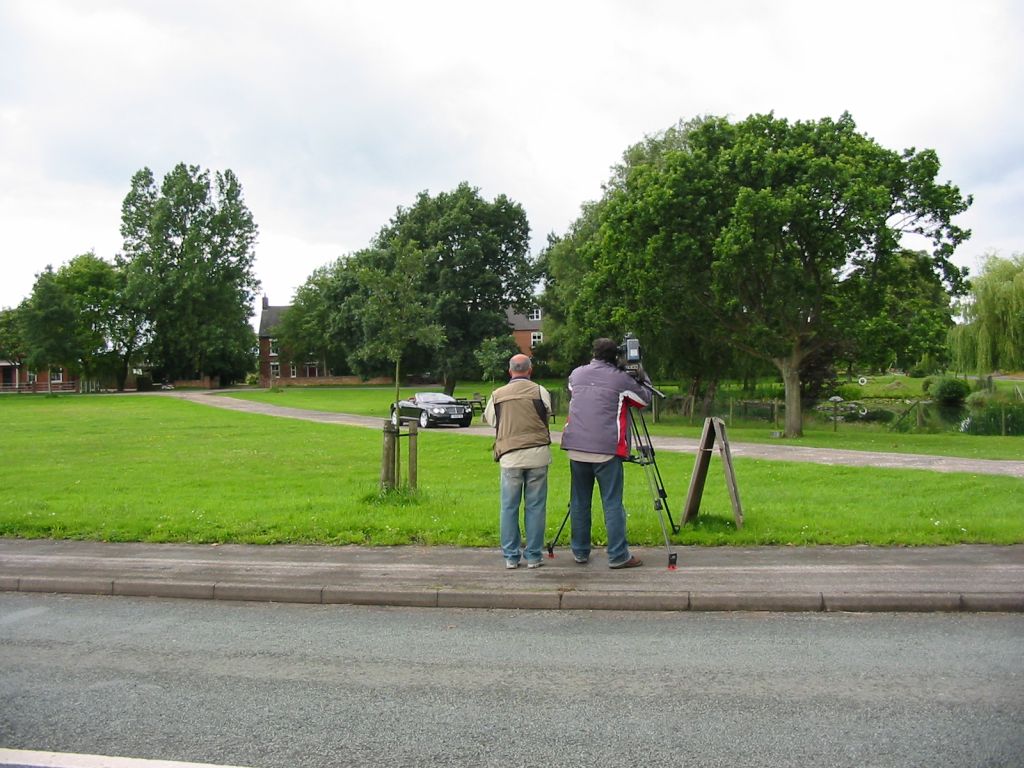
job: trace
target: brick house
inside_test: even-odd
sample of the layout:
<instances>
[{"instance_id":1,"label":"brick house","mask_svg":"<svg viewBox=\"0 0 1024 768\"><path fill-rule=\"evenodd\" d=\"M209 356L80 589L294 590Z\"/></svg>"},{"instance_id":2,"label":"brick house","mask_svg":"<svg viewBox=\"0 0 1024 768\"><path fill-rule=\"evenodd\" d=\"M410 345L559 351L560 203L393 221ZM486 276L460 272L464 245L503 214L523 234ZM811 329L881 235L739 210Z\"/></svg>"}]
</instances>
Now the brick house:
<instances>
[{"instance_id":1,"label":"brick house","mask_svg":"<svg viewBox=\"0 0 1024 768\"><path fill-rule=\"evenodd\" d=\"M266 388L277 386L302 386L315 384L356 383L361 379L351 376L334 376L317 361L307 361L301 364L286 361L278 347L275 334L284 313L291 305L270 305L268 298L264 295L258 335L259 345L259 386ZM542 312L538 307L527 314L518 314L509 309L506 313L510 328L517 343L524 354L532 355L532 348L543 341L541 329ZM392 378L371 379L371 383L392 383Z\"/></svg>"},{"instance_id":2,"label":"brick house","mask_svg":"<svg viewBox=\"0 0 1024 768\"><path fill-rule=\"evenodd\" d=\"M37 372L29 370L25 364L10 360L0 359L0 392L20 392L77 391L79 384L77 377L71 376L67 369L61 367L48 371Z\"/></svg>"},{"instance_id":3,"label":"brick house","mask_svg":"<svg viewBox=\"0 0 1024 768\"><path fill-rule=\"evenodd\" d=\"M269 299L264 295L258 335L259 351L259 378L260 386L266 388L283 384L298 385L307 385L313 383L327 383L328 373L318 361L305 361L301 363L288 360L282 356L275 335L284 313L289 309L290 305L273 306L269 304Z\"/></svg>"},{"instance_id":4,"label":"brick house","mask_svg":"<svg viewBox=\"0 0 1024 768\"><path fill-rule=\"evenodd\" d=\"M510 309L506 310L506 315L514 337L522 353L531 356L533 348L543 342L543 334L541 329L542 321L542 312L539 307L535 307L526 314L515 313Z\"/></svg>"}]
</instances>

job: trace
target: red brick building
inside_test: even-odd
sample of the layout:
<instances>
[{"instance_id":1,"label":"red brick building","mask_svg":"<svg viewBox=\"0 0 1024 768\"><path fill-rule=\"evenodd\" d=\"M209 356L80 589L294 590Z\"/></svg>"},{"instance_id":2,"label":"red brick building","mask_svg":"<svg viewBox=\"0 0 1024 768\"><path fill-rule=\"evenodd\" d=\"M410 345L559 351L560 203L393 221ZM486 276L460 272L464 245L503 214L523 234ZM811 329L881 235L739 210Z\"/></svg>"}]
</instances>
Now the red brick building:
<instances>
[{"instance_id":1,"label":"red brick building","mask_svg":"<svg viewBox=\"0 0 1024 768\"><path fill-rule=\"evenodd\" d=\"M513 335L523 354L532 356L532 351L534 347L543 342L543 334L541 329L542 321L542 312L539 307L535 307L528 314L518 314L509 309L506 313Z\"/></svg>"},{"instance_id":2,"label":"red brick building","mask_svg":"<svg viewBox=\"0 0 1024 768\"><path fill-rule=\"evenodd\" d=\"M318 361L306 361L299 363L290 360L282 354L277 342L276 333L284 313L289 309L290 305L270 306L268 298L264 295L258 336L259 348L259 386L267 388L284 384L299 385L314 383L329 383L324 380L329 374Z\"/></svg>"},{"instance_id":3,"label":"red brick building","mask_svg":"<svg viewBox=\"0 0 1024 768\"><path fill-rule=\"evenodd\" d=\"M258 335L259 345L259 383L261 387L323 385L337 383L355 383L360 381L356 376L334 376L317 360L298 362L288 360L287 354L283 354L277 343L276 333L285 312L289 309L290 305L270 305L268 298L264 295ZM510 329L523 354L532 355L532 348L544 341L541 329L542 312L538 307L526 314L517 314L510 310L506 311ZM372 379L372 383L391 383L391 378Z\"/></svg>"},{"instance_id":4,"label":"red brick building","mask_svg":"<svg viewBox=\"0 0 1024 768\"><path fill-rule=\"evenodd\" d=\"M14 361L0 359L0 392L19 392L78 391L78 379L70 374L65 368L57 368L50 371L44 371L38 372L30 370L25 364Z\"/></svg>"}]
</instances>

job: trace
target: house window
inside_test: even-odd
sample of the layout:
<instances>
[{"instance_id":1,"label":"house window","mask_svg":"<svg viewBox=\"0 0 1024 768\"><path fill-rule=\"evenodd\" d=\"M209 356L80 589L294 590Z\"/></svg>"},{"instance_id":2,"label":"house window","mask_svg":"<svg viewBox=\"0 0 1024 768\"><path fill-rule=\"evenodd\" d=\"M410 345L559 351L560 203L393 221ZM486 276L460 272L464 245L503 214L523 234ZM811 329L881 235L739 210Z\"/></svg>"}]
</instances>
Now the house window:
<instances>
[{"instance_id":1,"label":"house window","mask_svg":"<svg viewBox=\"0 0 1024 768\"><path fill-rule=\"evenodd\" d=\"M538 331L531 332L531 348L535 347L543 342L543 336L542 332Z\"/></svg>"},{"instance_id":2,"label":"house window","mask_svg":"<svg viewBox=\"0 0 1024 768\"><path fill-rule=\"evenodd\" d=\"M27 383L32 385L36 384L37 380L37 373L34 371L28 371Z\"/></svg>"},{"instance_id":3,"label":"house window","mask_svg":"<svg viewBox=\"0 0 1024 768\"><path fill-rule=\"evenodd\" d=\"M269 343L270 347L270 352L268 353L272 356L279 356L279 346L277 338L271 338Z\"/></svg>"},{"instance_id":4,"label":"house window","mask_svg":"<svg viewBox=\"0 0 1024 768\"><path fill-rule=\"evenodd\" d=\"M295 379L297 376L297 368L296 363L292 362L289 367L290 377Z\"/></svg>"},{"instance_id":5,"label":"house window","mask_svg":"<svg viewBox=\"0 0 1024 768\"><path fill-rule=\"evenodd\" d=\"M538 307L532 309L527 317L531 321L537 321L541 320L541 309Z\"/></svg>"},{"instance_id":6,"label":"house window","mask_svg":"<svg viewBox=\"0 0 1024 768\"><path fill-rule=\"evenodd\" d=\"M270 362L270 374L272 378L280 378L280 364L277 362Z\"/></svg>"},{"instance_id":7,"label":"house window","mask_svg":"<svg viewBox=\"0 0 1024 768\"><path fill-rule=\"evenodd\" d=\"M50 382L55 383L63 383L63 371L62 367L57 369L51 369L49 374L50 378L49 377Z\"/></svg>"}]
</instances>

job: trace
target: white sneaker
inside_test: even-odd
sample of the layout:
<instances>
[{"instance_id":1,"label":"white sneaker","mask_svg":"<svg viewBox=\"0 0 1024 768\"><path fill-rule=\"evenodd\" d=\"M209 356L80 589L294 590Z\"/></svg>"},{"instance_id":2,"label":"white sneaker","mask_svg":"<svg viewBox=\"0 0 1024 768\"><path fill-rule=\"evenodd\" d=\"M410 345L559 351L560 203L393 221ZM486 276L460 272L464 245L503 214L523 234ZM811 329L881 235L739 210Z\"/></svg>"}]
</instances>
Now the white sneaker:
<instances>
[{"instance_id":1,"label":"white sneaker","mask_svg":"<svg viewBox=\"0 0 1024 768\"><path fill-rule=\"evenodd\" d=\"M543 564L543 560L539 560L535 561L527 561L527 569L533 569L540 568Z\"/></svg>"},{"instance_id":2,"label":"white sneaker","mask_svg":"<svg viewBox=\"0 0 1024 768\"><path fill-rule=\"evenodd\" d=\"M506 569L515 569L519 567L519 562L514 560L506 560L505 565Z\"/></svg>"}]
</instances>

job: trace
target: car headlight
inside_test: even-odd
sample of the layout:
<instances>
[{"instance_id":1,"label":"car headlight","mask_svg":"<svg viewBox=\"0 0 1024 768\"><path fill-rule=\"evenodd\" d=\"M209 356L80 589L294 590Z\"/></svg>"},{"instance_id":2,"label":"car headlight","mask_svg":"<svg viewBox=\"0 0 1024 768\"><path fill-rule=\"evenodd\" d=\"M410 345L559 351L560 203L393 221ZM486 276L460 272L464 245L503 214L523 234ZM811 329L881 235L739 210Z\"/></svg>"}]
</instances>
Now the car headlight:
<instances>
[{"instance_id":1,"label":"car headlight","mask_svg":"<svg viewBox=\"0 0 1024 768\"><path fill-rule=\"evenodd\" d=\"M432 413L437 414L442 414L445 412L443 408L437 407L433 407L431 410Z\"/></svg>"}]
</instances>

